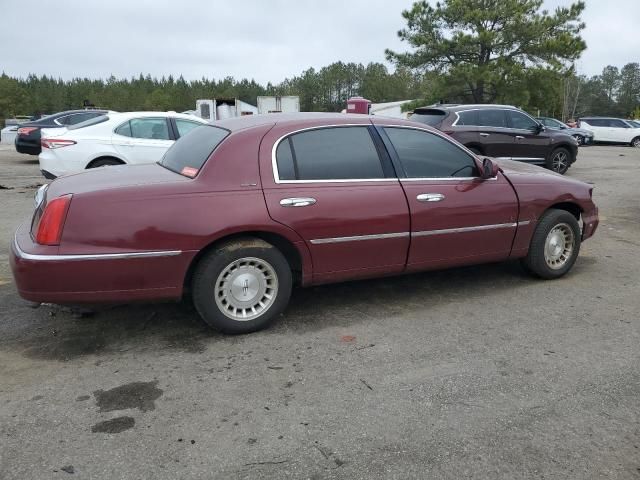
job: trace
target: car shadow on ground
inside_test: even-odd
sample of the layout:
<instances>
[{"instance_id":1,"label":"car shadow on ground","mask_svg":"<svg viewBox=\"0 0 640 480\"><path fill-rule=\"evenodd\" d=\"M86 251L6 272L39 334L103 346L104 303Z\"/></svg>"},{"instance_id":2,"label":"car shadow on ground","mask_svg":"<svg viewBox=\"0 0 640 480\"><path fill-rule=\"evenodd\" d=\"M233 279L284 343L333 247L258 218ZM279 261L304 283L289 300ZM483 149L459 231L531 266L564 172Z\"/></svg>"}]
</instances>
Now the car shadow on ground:
<instances>
[{"instance_id":1,"label":"car shadow on ground","mask_svg":"<svg viewBox=\"0 0 640 480\"><path fill-rule=\"evenodd\" d=\"M87 356L149 351L173 350L188 353L201 353L218 342L230 343L239 341L243 337L222 335L208 328L200 319L190 302L123 305L96 308L90 311L52 305L43 305L38 308L31 308L6 288L0 289L0 298L5 297L6 312L15 319L1 328L0 348L16 351L32 359L66 361ZM253 335L305 334L337 326L346 327L376 319L382 321L395 315L423 314L425 309L457 302L474 302L496 295L514 295L516 289L525 288L538 280L532 278L523 271L517 262L502 263L313 287L306 289L295 289L289 307L270 329ZM589 262L580 259L575 271L589 268Z\"/></svg>"}]
</instances>

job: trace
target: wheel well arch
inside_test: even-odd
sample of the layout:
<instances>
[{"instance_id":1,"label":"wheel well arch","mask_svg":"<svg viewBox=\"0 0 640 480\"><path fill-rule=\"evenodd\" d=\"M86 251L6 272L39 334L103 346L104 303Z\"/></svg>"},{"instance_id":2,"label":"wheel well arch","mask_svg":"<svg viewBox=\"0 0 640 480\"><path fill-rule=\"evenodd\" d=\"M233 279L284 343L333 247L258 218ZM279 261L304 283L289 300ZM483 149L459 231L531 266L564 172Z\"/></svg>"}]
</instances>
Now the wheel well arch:
<instances>
[{"instance_id":1,"label":"wheel well arch","mask_svg":"<svg viewBox=\"0 0 640 480\"><path fill-rule=\"evenodd\" d=\"M92 159L87 165L85 168L86 169L92 168L92 165L98 161L106 159L112 159L117 161L121 164L126 164L126 162L122 159L114 155L109 154L105 154Z\"/></svg>"},{"instance_id":2,"label":"wheel well arch","mask_svg":"<svg viewBox=\"0 0 640 480\"><path fill-rule=\"evenodd\" d=\"M249 237L258 238L272 245L280 251L285 257L291 268L293 276L294 284L300 284L302 280L303 262L301 254L290 240L279 234L271 232L261 231L247 231L235 233L221 237L211 242L200 250L191 261L184 278L183 285L185 291L190 289L192 279L195 269L202 258L218 246L224 243L231 242L235 240Z\"/></svg>"},{"instance_id":3,"label":"wheel well arch","mask_svg":"<svg viewBox=\"0 0 640 480\"><path fill-rule=\"evenodd\" d=\"M570 202L560 202L550 206L547 210L552 209L564 210L570 213L579 221L582 213L583 213L583 209L576 203Z\"/></svg>"}]
</instances>

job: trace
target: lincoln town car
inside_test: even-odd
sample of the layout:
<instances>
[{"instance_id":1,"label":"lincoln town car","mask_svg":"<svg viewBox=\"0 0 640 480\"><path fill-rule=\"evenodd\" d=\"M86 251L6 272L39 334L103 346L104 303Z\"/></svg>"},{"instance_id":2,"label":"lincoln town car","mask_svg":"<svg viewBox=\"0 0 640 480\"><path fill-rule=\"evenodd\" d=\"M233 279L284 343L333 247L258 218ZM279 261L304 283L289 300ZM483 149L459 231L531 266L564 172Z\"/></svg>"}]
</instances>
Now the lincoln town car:
<instances>
[{"instance_id":1,"label":"lincoln town car","mask_svg":"<svg viewBox=\"0 0 640 480\"><path fill-rule=\"evenodd\" d=\"M574 265L582 242L593 235L598 225L598 211L592 200L593 186L528 164L480 157L448 136L424 124L374 116L334 114L275 114L236 118L194 128L175 143L157 164L110 166L59 178L37 192L33 217L18 228L12 246L11 264L20 296L30 301L66 304L171 300L190 296L200 316L209 326L226 333L245 333L267 327L286 307L294 285L306 286L514 259L520 259L524 268L541 279L555 279L566 274ZM423 275L415 281L429 281Z\"/></svg>"}]
</instances>

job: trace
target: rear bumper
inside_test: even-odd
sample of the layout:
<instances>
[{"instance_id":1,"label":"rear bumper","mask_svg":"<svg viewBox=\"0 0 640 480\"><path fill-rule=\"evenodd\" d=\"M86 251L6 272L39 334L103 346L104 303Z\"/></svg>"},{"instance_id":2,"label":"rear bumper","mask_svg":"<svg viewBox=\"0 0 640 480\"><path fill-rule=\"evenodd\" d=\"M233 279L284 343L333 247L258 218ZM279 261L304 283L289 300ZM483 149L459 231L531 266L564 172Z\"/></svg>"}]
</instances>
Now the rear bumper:
<instances>
[{"instance_id":1,"label":"rear bumper","mask_svg":"<svg viewBox=\"0 0 640 480\"><path fill-rule=\"evenodd\" d=\"M34 243L25 224L16 233L11 247L10 264L20 297L30 301L66 304L124 302L147 300L178 299L182 296L185 274L196 252L170 251L134 252L117 252L93 254L59 254L56 247L44 247Z\"/></svg>"}]
</instances>

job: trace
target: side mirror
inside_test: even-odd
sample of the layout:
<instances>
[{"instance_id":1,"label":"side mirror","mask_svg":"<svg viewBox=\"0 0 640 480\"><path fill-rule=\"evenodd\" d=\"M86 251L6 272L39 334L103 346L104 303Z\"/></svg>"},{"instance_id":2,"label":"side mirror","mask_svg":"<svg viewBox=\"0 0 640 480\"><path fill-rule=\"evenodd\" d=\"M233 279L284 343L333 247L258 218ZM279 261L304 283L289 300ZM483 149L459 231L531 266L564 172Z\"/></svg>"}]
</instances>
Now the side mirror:
<instances>
[{"instance_id":1,"label":"side mirror","mask_svg":"<svg viewBox=\"0 0 640 480\"><path fill-rule=\"evenodd\" d=\"M499 171L498 165L488 158L484 158L482 162L482 166L481 177L483 179L488 179L496 177Z\"/></svg>"},{"instance_id":2,"label":"side mirror","mask_svg":"<svg viewBox=\"0 0 640 480\"><path fill-rule=\"evenodd\" d=\"M545 130L545 126L540 123L538 123L534 130L536 134L538 134Z\"/></svg>"}]
</instances>

